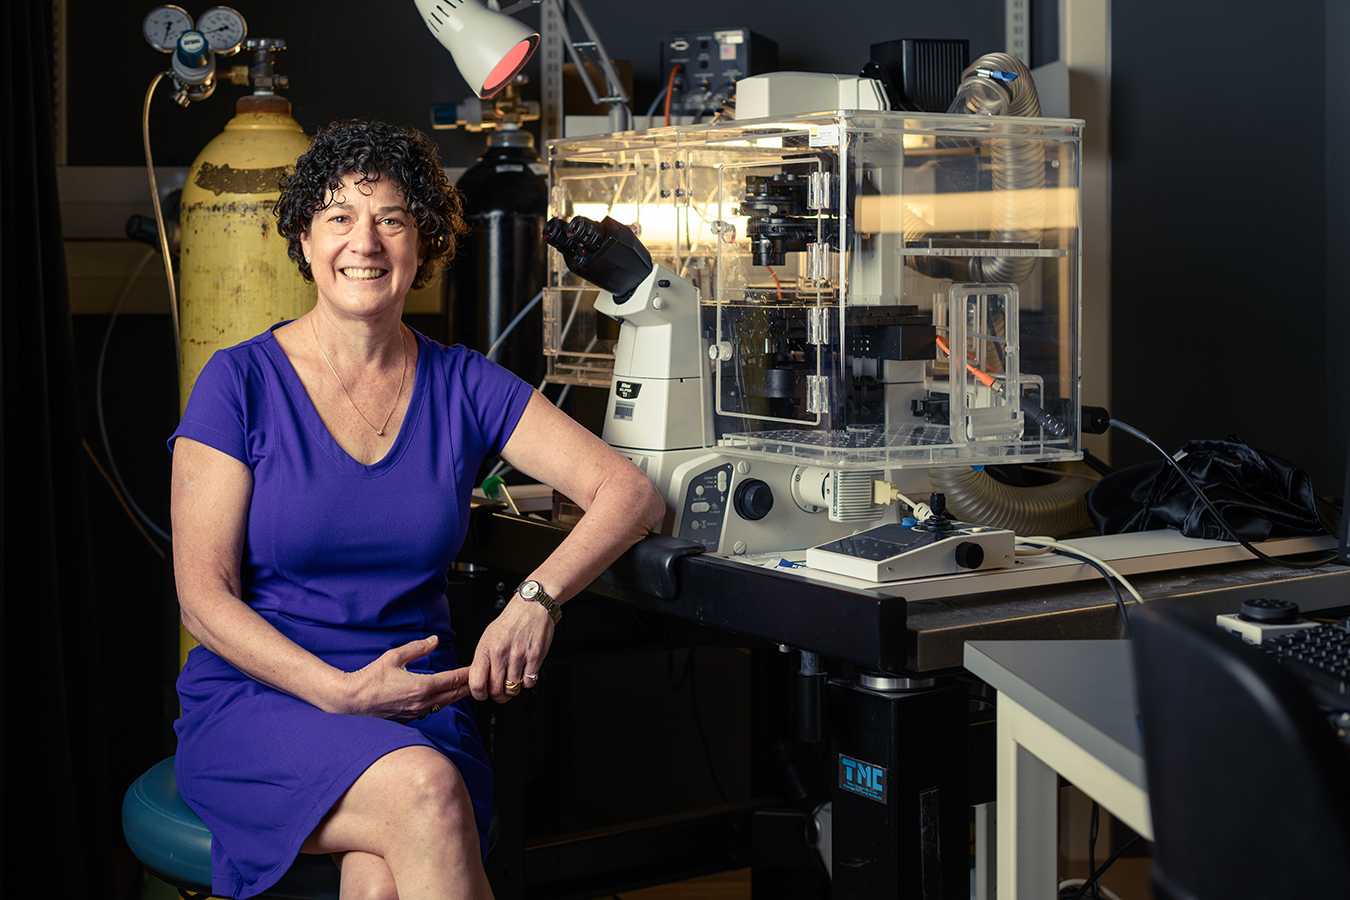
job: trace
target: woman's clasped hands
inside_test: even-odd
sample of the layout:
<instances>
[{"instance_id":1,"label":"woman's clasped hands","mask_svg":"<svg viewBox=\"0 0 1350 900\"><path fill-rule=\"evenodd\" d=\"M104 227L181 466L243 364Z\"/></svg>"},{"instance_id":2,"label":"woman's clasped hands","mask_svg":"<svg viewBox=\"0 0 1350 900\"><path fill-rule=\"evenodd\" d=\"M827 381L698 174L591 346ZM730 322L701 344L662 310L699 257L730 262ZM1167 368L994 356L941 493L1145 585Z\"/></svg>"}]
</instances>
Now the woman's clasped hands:
<instances>
[{"instance_id":1,"label":"woman's clasped hands","mask_svg":"<svg viewBox=\"0 0 1350 900\"><path fill-rule=\"evenodd\" d=\"M343 683L344 699L338 712L382 718L405 722L433 714L461 699L469 693L469 667L432 673L409 672L407 665L433 652L439 644L438 636L432 635L391 649L361 669L344 675Z\"/></svg>"}]
</instances>

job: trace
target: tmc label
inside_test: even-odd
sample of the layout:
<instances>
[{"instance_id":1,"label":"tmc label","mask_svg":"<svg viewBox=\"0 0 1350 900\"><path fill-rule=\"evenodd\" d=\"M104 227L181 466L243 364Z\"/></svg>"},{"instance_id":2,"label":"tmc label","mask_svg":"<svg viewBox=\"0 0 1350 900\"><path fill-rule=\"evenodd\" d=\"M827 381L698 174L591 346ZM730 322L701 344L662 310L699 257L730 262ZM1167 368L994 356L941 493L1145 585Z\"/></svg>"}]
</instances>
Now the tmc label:
<instances>
[{"instance_id":1,"label":"tmc label","mask_svg":"<svg viewBox=\"0 0 1350 900\"><path fill-rule=\"evenodd\" d=\"M839 787L854 792L883 804L887 802L886 789L886 770L879 766L839 754Z\"/></svg>"}]
</instances>

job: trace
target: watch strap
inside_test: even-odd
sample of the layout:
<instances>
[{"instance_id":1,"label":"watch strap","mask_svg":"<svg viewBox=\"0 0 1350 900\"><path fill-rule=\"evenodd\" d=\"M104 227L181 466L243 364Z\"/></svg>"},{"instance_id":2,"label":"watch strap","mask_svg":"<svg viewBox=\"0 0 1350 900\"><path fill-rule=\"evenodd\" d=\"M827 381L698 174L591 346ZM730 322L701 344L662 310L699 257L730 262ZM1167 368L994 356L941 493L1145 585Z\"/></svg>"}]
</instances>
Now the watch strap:
<instances>
[{"instance_id":1,"label":"watch strap","mask_svg":"<svg viewBox=\"0 0 1350 900\"><path fill-rule=\"evenodd\" d=\"M561 606L543 590L542 586L536 581L531 580L522 583L521 587L533 583L535 590L534 596L526 598L523 593L521 598L540 603L547 610L555 625L559 625L562 615ZM520 592L519 586L516 592Z\"/></svg>"}]
</instances>

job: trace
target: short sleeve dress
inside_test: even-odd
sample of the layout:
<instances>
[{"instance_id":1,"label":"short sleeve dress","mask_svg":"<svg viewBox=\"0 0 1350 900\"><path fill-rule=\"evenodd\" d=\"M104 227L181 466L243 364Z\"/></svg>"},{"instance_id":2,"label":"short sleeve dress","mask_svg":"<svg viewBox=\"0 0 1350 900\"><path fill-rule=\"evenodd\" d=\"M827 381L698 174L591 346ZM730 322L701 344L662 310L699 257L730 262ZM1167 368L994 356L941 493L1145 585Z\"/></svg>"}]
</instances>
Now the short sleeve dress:
<instances>
[{"instance_id":1,"label":"short sleeve dress","mask_svg":"<svg viewBox=\"0 0 1350 900\"><path fill-rule=\"evenodd\" d=\"M484 459L503 449L531 394L528 384L463 346L445 347L419 334L417 370L408 412L387 456L366 466L349 456L328 432L288 359L270 331L212 356L196 382L180 425L168 444L183 436L211 446L247 464L254 481L241 568L243 600L283 634L343 671L360 669L389 649L434 634L441 636L437 650L407 667L413 672L457 668L446 597L447 571L465 536L472 483ZM491 805L491 770L470 712L469 699L408 724L364 716L331 714L253 680L207 649L195 647L180 674L175 773L182 797L212 831L213 894L245 899L268 889L288 870L311 831L370 764L393 750L412 745L433 746L453 761L468 786L484 852Z\"/></svg>"}]
</instances>

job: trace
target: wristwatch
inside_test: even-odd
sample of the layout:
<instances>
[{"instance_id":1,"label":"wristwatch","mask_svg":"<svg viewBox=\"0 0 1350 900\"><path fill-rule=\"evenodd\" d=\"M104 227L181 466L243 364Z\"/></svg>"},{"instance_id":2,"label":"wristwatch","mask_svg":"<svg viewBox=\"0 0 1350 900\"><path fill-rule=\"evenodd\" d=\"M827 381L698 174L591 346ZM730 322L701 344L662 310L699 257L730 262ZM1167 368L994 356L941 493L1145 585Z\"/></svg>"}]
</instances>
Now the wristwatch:
<instances>
[{"instance_id":1,"label":"wristwatch","mask_svg":"<svg viewBox=\"0 0 1350 900\"><path fill-rule=\"evenodd\" d=\"M516 591L524 600L538 602L546 608L556 625L560 622L562 611L560 605L546 593L540 584L534 580L528 580L519 585Z\"/></svg>"}]
</instances>

